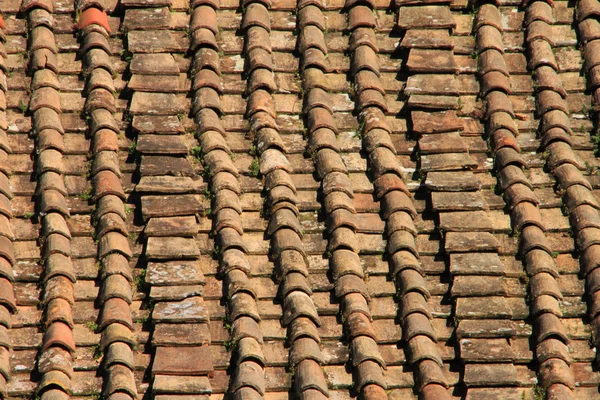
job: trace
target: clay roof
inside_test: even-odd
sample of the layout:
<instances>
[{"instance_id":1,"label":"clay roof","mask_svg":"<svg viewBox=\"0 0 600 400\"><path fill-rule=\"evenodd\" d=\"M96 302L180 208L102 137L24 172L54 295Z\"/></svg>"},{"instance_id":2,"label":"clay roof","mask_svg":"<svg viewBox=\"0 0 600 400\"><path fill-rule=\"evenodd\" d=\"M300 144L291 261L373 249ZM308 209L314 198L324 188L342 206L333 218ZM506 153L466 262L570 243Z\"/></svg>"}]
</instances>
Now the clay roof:
<instances>
[{"instance_id":1,"label":"clay roof","mask_svg":"<svg viewBox=\"0 0 600 400\"><path fill-rule=\"evenodd\" d=\"M600 236L597 111L600 100L600 4L597 0L561 1L371 0L0 0L0 399L251 399L424 399L429 400L600 399L596 352L600 339Z\"/></svg>"}]
</instances>

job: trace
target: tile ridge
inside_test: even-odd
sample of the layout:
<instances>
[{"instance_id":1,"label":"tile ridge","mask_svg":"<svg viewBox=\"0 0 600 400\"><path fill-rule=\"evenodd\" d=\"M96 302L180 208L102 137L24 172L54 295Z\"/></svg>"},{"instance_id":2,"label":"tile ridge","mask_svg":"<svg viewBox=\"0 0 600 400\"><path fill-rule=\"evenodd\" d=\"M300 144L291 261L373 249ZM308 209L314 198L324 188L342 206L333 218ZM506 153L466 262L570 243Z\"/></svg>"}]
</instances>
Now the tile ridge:
<instances>
[{"instance_id":1,"label":"tile ridge","mask_svg":"<svg viewBox=\"0 0 600 400\"><path fill-rule=\"evenodd\" d=\"M247 88L248 101L245 115L251 125L248 135L255 144L260 175L264 176L268 225L267 234L270 239L270 255L277 268L283 313L282 324L287 330L290 349L288 365L296 391L300 397L329 398L329 392L323 369L324 357L319 346L321 341L318 329L321 325L309 280L309 258L303 242L303 230L298 218L299 214L297 192L291 177L292 167L286 155L287 149L280 135L273 95L278 88L274 78L273 58L271 46L270 5L260 1L249 1L244 3L245 11L242 18L248 77Z\"/></svg>"},{"instance_id":2,"label":"tile ridge","mask_svg":"<svg viewBox=\"0 0 600 400\"><path fill-rule=\"evenodd\" d=\"M325 73L329 71L323 25L320 21L325 5L317 1L303 1L298 4L298 31L297 48L300 54L300 71L304 96L303 114L309 142L308 150L312 156L318 178L321 182L321 190L324 196L324 204L329 234L327 249L331 273L334 279L335 295L340 300L344 325L350 347L350 356L356 372L353 389L356 394L365 398L387 398L385 374L386 365L377 343L377 335L372 324L372 317L369 305L370 295L364 280L364 272L359 259L360 245L356 236L356 229L353 187L348 176L348 171L340 154L340 149L336 136L338 132L328 92L329 86Z\"/></svg>"},{"instance_id":3,"label":"tile ridge","mask_svg":"<svg viewBox=\"0 0 600 400\"><path fill-rule=\"evenodd\" d=\"M15 256L13 243L14 237L11 226L12 213L11 200L13 196L9 181L9 171L3 168L0 172L0 203L9 205L9 209L3 209L0 226L1 237L0 270L0 336L2 340L0 344L0 398L8 398L7 382L11 379L11 363L9 355L12 349L9 331L11 327L11 314L15 314L17 310L14 287L13 288L14 278L13 269L15 261ZM6 50L4 44L6 40L5 33L6 26L0 12L0 97L6 97L8 90L6 83ZM11 151L8 141L7 133L8 125L5 107L0 107L0 158L6 160ZM4 106L6 105L6 100L4 100Z\"/></svg>"},{"instance_id":4,"label":"tile ridge","mask_svg":"<svg viewBox=\"0 0 600 400\"><path fill-rule=\"evenodd\" d=\"M266 388L265 375L266 360L263 351L264 340L259 325L261 320L256 291L251 286L249 278L251 267L245 242L242 218L242 209L240 196L242 192L239 181L240 173L234 164L226 137L227 132L221 120L224 113L221 103L221 96L223 92L223 82L221 74L219 47L214 34L218 32L216 11L219 7L219 2L211 0L194 1L191 24L192 49L195 53L193 85L194 94L192 111L198 127L196 136L199 141L204 162L209 172L211 194L214 198L212 212L214 216L213 231L220 249L220 273L223 277L228 306L228 322L231 326L229 334L233 344L231 362L236 364L235 371L230 379L228 391L235 399L264 397Z\"/></svg>"},{"instance_id":5,"label":"tile ridge","mask_svg":"<svg viewBox=\"0 0 600 400\"><path fill-rule=\"evenodd\" d=\"M44 397L48 396L63 399L68 398L72 390L73 360L76 347L73 331L74 324L72 310L74 303L74 284L76 280L71 259L72 250L70 229L67 224L70 213L66 200L67 193L64 178L63 151L64 147L63 134L65 133L60 116L62 112L57 84L59 69L57 57L58 51L52 25L47 21L53 21L53 2L23 2L22 9L28 16L27 30L29 34L28 51L30 53L29 72L35 82L29 105L29 111L32 115L33 123L32 130L36 136L36 148L38 156L35 162L35 170L37 177L37 209L42 221L42 231L40 235L43 242L42 257L44 268L44 286L42 303L45 314L43 342L36 365L41 376L35 391L38 396ZM55 146L39 148L40 142L49 139ZM46 18L39 18L42 14Z\"/></svg>"},{"instance_id":6,"label":"tile ridge","mask_svg":"<svg viewBox=\"0 0 600 400\"><path fill-rule=\"evenodd\" d=\"M80 49L86 73L85 88L85 112L89 120L88 130L92 140L92 161L93 165L91 173L92 191L91 199L96 205L94 214L95 226L95 236L98 241L98 261L101 267L100 313L97 330L101 335L100 351L104 354L104 361L101 365L104 370L104 396L109 397L116 393L131 399L138 397L134 373L134 350L137 345L135 337L131 306L133 299L131 288L134 278L128 263L133 256L128 240L129 232L127 227L124 201L126 197L122 184L120 168L118 164L118 145L119 125L113 115L116 111L115 96L116 92L112 76L114 72L109 64L101 64L94 61L111 55L108 42L110 31L107 13L95 4L84 8L86 1L79 1L78 8L81 12L79 24ZM104 52L106 56L101 56L99 52ZM92 54L92 49L99 51Z\"/></svg>"},{"instance_id":7,"label":"tile ridge","mask_svg":"<svg viewBox=\"0 0 600 400\"><path fill-rule=\"evenodd\" d=\"M522 169L529 167L520 152L516 137L519 133L509 97L509 72L503 61L502 54L504 48L502 34L495 21L499 20L500 16L497 6L485 3L480 9L476 18L477 51L479 55L479 71L483 96L487 101L488 134L494 144L495 163L506 202L512 216L513 230L519 237L519 249L528 278L528 291L530 299L530 314L533 319L533 334L535 338L540 387L571 399L575 385L573 375L569 367L568 345L569 340L561 320L562 313L559 306L562 294L557 282L558 273L549 240L546 236L539 209L539 203L533 191L532 186ZM563 358L546 358L550 348L563 355Z\"/></svg>"},{"instance_id":8,"label":"tile ridge","mask_svg":"<svg viewBox=\"0 0 600 400\"><path fill-rule=\"evenodd\" d=\"M377 25L374 2L356 2L349 0L345 6L348 12L348 29L350 36L351 61L353 68L355 95L355 111L358 115L363 150L367 153L368 168L371 172L376 200L382 202L382 211L385 222L385 232L388 238L387 250L391 272L399 294L400 319L403 332L417 332L410 337L397 338L404 341L404 347L418 383L417 390L425 398L450 399L447 382L442 371L443 364L441 356L436 344L437 338L424 333L433 332L431 312L427 303L429 292L423 293L422 289L426 286L422 278L425 274L420 263L416 240L417 230L413 222L418 213L413 204L413 199L402 178L403 169L396 157L397 153L390 135L392 131L386 120L387 105L377 63L378 50L374 29ZM428 327L420 332L416 326L421 323Z\"/></svg>"},{"instance_id":9,"label":"tile ridge","mask_svg":"<svg viewBox=\"0 0 600 400\"><path fill-rule=\"evenodd\" d=\"M562 186L566 189L565 196L569 202L569 210L571 217L571 224L575 226L578 246L583 251L580 259L581 267L581 276L585 277L586 283L586 294L588 298L588 311L593 331L593 344L597 349L600 345L600 299L597 285L600 262L600 254L597 250L600 248L589 233L596 233L600 220L596 196L589 191L589 182L581 179L579 170L575 171L568 163L557 168L561 168L564 172L560 174L565 182ZM600 42L595 32L600 14L600 3L596 0L579 0L577 4L575 19L577 30L584 45L582 51L585 64L584 68L587 76L587 89L593 91L592 101L593 105L592 115L597 117L600 104L600 78L597 72L599 68L598 59ZM596 121L595 134L598 135L598 126Z\"/></svg>"},{"instance_id":10,"label":"tile ridge","mask_svg":"<svg viewBox=\"0 0 600 400\"><path fill-rule=\"evenodd\" d=\"M552 34L552 27L555 23L554 8L550 2L536 1L527 3L524 26L527 30L526 40L532 54L529 64L534 71L534 78L537 83L536 96L537 110L541 117L541 138L543 151L548 154L546 164L557 181L575 234L576 247L581 255L579 261L581 269L580 276L585 279L586 293L588 300L588 313L593 332L600 330L600 299L597 295L596 278L600 270L596 269L600 264L600 246L595 238L600 234L600 215L598 211L600 207L592 191L592 186L581 170L586 168L573 151L572 133L568 107L569 98L557 69L549 66L557 63L554 57L554 38ZM586 38L586 20L590 18L596 21L598 16L593 10L600 10L600 3L596 1L578 2L576 20L577 28L585 44L582 50L591 88L595 92L598 85L598 80L593 71L594 44L588 47L593 40ZM567 397L568 394L564 388L557 387L548 391ZM594 334L593 344L598 348L599 340ZM593 101L597 104L598 97L594 94Z\"/></svg>"}]
</instances>

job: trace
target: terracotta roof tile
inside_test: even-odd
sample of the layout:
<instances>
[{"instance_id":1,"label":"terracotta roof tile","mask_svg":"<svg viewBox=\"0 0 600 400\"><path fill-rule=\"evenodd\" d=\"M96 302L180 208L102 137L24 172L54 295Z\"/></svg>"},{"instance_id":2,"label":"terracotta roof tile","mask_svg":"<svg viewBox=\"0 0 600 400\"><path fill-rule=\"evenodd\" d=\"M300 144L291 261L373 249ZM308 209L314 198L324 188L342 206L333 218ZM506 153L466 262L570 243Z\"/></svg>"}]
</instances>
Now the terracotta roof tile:
<instances>
[{"instance_id":1,"label":"terracotta roof tile","mask_svg":"<svg viewBox=\"0 0 600 400\"><path fill-rule=\"evenodd\" d=\"M440 29L447 28L452 28L456 26L449 8L450 7L434 5L436 6L423 6L401 7L398 16L398 26L403 29L428 28Z\"/></svg>"},{"instance_id":2,"label":"terracotta roof tile","mask_svg":"<svg viewBox=\"0 0 600 400\"><path fill-rule=\"evenodd\" d=\"M84 10L81 14L78 27L79 29L83 29L90 25L95 24L102 26L108 33L111 33L111 29L108 21L108 17L106 13L99 9L95 7L89 7Z\"/></svg>"},{"instance_id":3,"label":"terracotta roof tile","mask_svg":"<svg viewBox=\"0 0 600 400\"><path fill-rule=\"evenodd\" d=\"M0 43L0 371L0 392L5 397L29 397L38 389L43 397L102 395L117 400L151 395L163 400L213 397L252 398L400 397L488 399L532 397L540 390L558 398L593 398L597 378L588 336L600 326L598 210L593 133L598 73L595 60L598 25L595 0L578 4L508 1L485 4L474 11L466 1L398 1L394 11L381 13L389 4L370 1L269 1L195 0L191 10L185 1L98 0L55 3L6 0Z\"/></svg>"}]
</instances>

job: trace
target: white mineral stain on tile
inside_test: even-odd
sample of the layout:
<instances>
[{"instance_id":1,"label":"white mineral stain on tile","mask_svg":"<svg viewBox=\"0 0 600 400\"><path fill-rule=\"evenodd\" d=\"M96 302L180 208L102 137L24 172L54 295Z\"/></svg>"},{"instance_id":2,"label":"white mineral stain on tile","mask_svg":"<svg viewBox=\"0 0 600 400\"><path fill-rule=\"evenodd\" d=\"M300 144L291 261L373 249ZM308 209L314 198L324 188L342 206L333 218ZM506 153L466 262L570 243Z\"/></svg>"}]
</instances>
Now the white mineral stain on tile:
<instances>
[{"instance_id":1,"label":"white mineral stain on tile","mask_svg":"<svg viewBox=\"0 0 600 400\"><path fill-rule=\"evenodd\" d=\"M235 72L243 72L244 68L244 59L240 56L242 55L236 55L231 57L235 62L234 69Z\"/></svg>"}]
</instances>

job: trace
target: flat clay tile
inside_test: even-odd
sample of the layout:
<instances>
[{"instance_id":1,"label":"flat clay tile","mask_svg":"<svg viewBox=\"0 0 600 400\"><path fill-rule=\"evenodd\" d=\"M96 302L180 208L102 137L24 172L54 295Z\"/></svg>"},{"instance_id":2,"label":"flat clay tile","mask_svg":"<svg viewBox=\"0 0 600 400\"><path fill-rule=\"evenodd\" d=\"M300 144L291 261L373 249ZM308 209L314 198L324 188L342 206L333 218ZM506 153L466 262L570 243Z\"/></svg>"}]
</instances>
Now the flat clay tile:
<instances>
[{"instance_id":1,"label":"flat clay tile","mask_svg":"<svg viewBox=\"0 0 600 400\"><path fill-rule=\"evenodd\" d=\"M162 238L154 237L150 237L147 242L146 249L146 255L149 259L158 260L183 259L192 259L197 258L200 254L199 250L194 240L190 238L174 237L168 237Z\"/></svg>"},{"instance_id":2,"label":"flat clay tile","mask_svg":"<svg viewBox=\"0 0 600 400\"><path fill-rule=\"evenodd\" d=\"M172 216L193 215L201 211L202 207L200 203L194 195L184 195L173 198L169 196L148 196L143 198L142 203L142 209L145 216L149 217L160 216L167 217Z\"/></svg>"},{"instance_id":3,"label":"flat clay tile","mask_svg":"<svg viewBox=\"0 0 600 400\"><path fill-rule=\"evenodd\" d=\"M167 6L167 7L172 5L172 0L121 0L121 4L126 7L156 7Z\"/></svg>"},{"instance_id":4,"label":"flat clay tile","mask_svg":"<svg viewBox=\"0 0 600 400\"><path fill-rule=\"evenodd\" d=\"M501 364L468 364L465 368L465 383L468 387L493 386L515 386L519 384L519 377L514 365L506 363Z\"/></svg>"},{"instance_id":5,"label":"flat clay tile","mask_svg":"<svg viewBox=\"0 0 600 400\"><path fill-rule=\"evenodd\" d=\"M493 229L493 225L491 220L485 211L471 211L469 212L453 212L440 214L440 227L446 231L484 231L491 232Z\"/></svg>"},{"instance_id":6,"label":"flat clay tile","mask_svg":"<svg viewBox=\"0 0 600 400\"><path fill-rule=\"evenodd\" d=\"M179 394L210 395L212 391L208 377L204 376L181 376L159 375L155 375L152 387L154 393Z\"/></svg>"},{"instance_id":7,"label":"flat clay tile","mask_svg":"<svg viewBox=\"0 0 600 400\"><path fill-rule=\"evenodd\" d=\"M440 135L436 134L424 135L419 139L419 147L423 154L440 153L452 153L467 152L467 146L461 138L458 132L453 132Z\"/></svg>"},{"instance_id":8,"label":"flat clay tile","mask_svg":"<svg viewBox=\"0 0 600 400\"><path fill-rule=\"evenodd\" d=\"M512 311L505 297L493 296L489 296L487 297L461 297L456 299L456 312L458 318L471 319L475 318L480 319L484 318L489 319L509 319L512 315Z\"/></svg>"},{"instance_id":9,"label":"flat clay tile","mask_svg":"<svg viewBox=\"0 0 600 400\"><path fill-rule=\"evenodd\" d=\"M509 343L504 339L462 339L460 342L460 347L461 357L466 360L472 362L511 362L515 360L515 355Z\"/></svg>"},{"instance_id":10,"label":"flat clay tile","mask_svg":"<svg viewBox=\"0 0 600 400\"><path fill-rule=\"evenodd\" d=\"M403 29L443 29L454 28L456 27L456 23L453 18L449 7L443 6L414 6L410 7L401 7L399 11L397 25Z\"/></svg>"},{"instance_id":11,"label":"flat clay tile","mask_svg":"<svg viewBox=\"0 0 600 400\"><path fill-rule=\"evenodd\" d=\"M201 346L209 343L210 339L210 334L208 328L208 324L204 323L196 323L178 324L162 323L156 325L152 339L152 343L157 346L187 346L192 345Z\"/></svg>"},{"instance_id":12,"label":"flat clay tile","mask_svg":"<svg viewBox=\"0 0 600 400\"><path fill-rule=\"evenodd\" d=\"M201 297L195 296L181 301L171 302L161 302L157 303L152 313L152 317L159 322L193 322L195 323L207 321L208 316L206 306L204 301Z\"/></svg>"},{"instance_id":13,"label":"flat clay tile","mask_svg":"<svg viewBox=\"0 0 600 400\"><path fill-rule=\"evenodd\" d=\"M504 319L467 320L460 320L457 330L457 338L464 338L512 338L516 338L516 330L514 322L510 320Z\"/></svg>"},{"instance_id":14,"label":"flat clay tile","mask_svg":"<svg viewBox=\"0 0 600 400\"><path fill-rule=\"evenodd\" d=\"M130 65L130 69L133 74L152 75L179 75L180 70L174 58L171 54L138 54L133 55Z\"/></svg>"},{"instance_id":15,"label":"flat clay tile","mask_svg":"<svg viewBox=\"0 0 600 400\"><path fill-rule=\"evenodd\" d=\"M459 90L458 83L454 75L446 74L414 74L409 77L406 83L405 89L405 93L410 94L428 94L451 95L459 95Z\"/></svg>"},{"instance_id":16,"label":"flat clay tile","mask_svg":"<svg viewBox=\"0 0 600 400\"><path fill-rule=\"evenodd\" d=\"M162 115L177 114L184 112L185 108L176 95L169 93L150 93L136 92L133 96L130 111L133 114L141 114Z\"/></svg>"},{"instance_id":17,"label":"flat clay tile","mask_svg":"<svg viewBox=\"0 0 600 400\"><path fill-rule=\"evenodd\" d=\"M497 253L455 253L450 256L450 270L453 275L505 275L506 268Z\"/></svg>"},{"instance_id":18,"label":"flat clay tile","mask_svg":"<svg viewBox=\"0 0 600 400\"><path fill-rule=\"evenodd\" d=\"M454 111L432 112L412 111L411 116L414 131L418 133L433 133L446 132L459 131L464 129L464 125L461 119L459 119Z\"/></svg>"},{"instance_id":19,"label":"flat clay tile","mask_svg":"<svg viewBox=\"0 0 600 400\"><path fill-rule=\"evenodd\" d=\"M146 156L143 157L140 169L143 175L148 176L162 176L166 175L179 176L194 176L194 171L192 166L188 159L179 157L157 156Z\"/></svg>"},{"instance_id":20,"label":"flat clay tile","mask_svg":"<svg viewBox=\"0 0 600 400\"><path fill-rule=\"evenodd\" d=\"M455 60L453 52L450 50L434 50L414 48L410 50L406 66L411 72L432 73L456 73L458 70L458 66Z\"/></svg>"},{"instance_id":21,"label":"flat clay tile","mask_svg":"<svg viewBox=\"0 0 600 400\"><path fill-rule=\"evenodd\" d=\"M177 236L190 237L195 235L198 231L195 217L191 216L185 216L183 217L167 217L159 218L155 217L148 221L148 223L144 231L147 236Z\"/></svg>"},{"instance_id":22,"label":"flat clay tile","mask_svg":"<svg viewBox=\"0 0 600 400\"><path fill-rule=\"evenodd\" d=\"M183 154L187 155L188 151L188 148L181 138L177 136L173 137L161 135L143 135L138 138L137 147L135 148L143 154L165 154L178 155Z\"/></svg>"},{"instance_id":23,"label":"flat clay tile","mask_svg":"<svg viewBox=\"0 0 600 400\"><path fill-rule=\"evenodd\" d=\"M463 232L459 233L455 232L450 232L446 234L445 241L445 250L447 253L462 252L479 252L498 251L500 244L498 240L489 232Z\"/></svg>"},{"instance_id":24,"label":"flat clay tile","mask_svg":"<svg viewBox=\"0 0 600 400\"><path fill-rule=\"evenodd\" d=\"M395 2L396 6L400 7L403 6L409 6L418 5L429 4L433 5L438 4L447 4L454 3L450 0L396 0Z\"/></svg>"},{"instance_id":25,"label":"flat clay tile","mask_svg":"<svg viewBox=\"0 0 600 400\"><path fill-rule=\"evenodd\" d=\"M165 30L158 30L156 31L132 31L127 33L129 51L136 53L162 53L175 52L181 50L181 47L170 32Z\"/></svg>"},{"instance_id":26,"label":"flat clay tile","mask_svg":"<svg viewBox=\"0 0 600 400\"><path fill-rule=\"evenodd\" d=\"M404 48L442 49L452 49L454 45L447 30L410 29L406 33L401 41L400 46Z\"/></svg>"},{"instance_id":27,"label":"flat clay tile","mask_svg":"<svg viewBox=\"0 0 600 400\"><path fill-rule=\"evenodd\" d=\"M122 26L126 29L131 30L150 30L148 31L164 29L170 27L171 17L171 13L167 7L159 7L161 8L137 9L129 9L125 11L125 15Z\"/></svg>"},{"instance_id":28,"label":"flat clay tile","mask_svg":"<svg viewBox=\"0 0 600 400\"><path fill-rule=\"evenodd\" d=\"M163 134L176 134L183 133L184 129L179 119L176 115L159 116L143 115L134 116L132 123L132 128L137 132Z\"/></svg>"},{"instance_id":29,"label":"flat clay tile","mask_svg":"<svg viewBox=\"0 0 600 400\"><path fill-rule=\"evenodd\" d=\"M425 171L445 171L476 168L478 164L472 157L467 154L461 153L445 153L437 154L423 155L421 158L421 168Z\"/></svg>"},{"instance_id":30,"label":"flat clay tile","mask_svg":"<svg viewBox=\"0 0 600 400\"><path fill-rule=\"evenodd\" d=\"M185 375L189 376L206 375L213 370L212 360L209 346L191 347L185 347L185 349L178 347L167 347L162 346L157 347L152 368L152 375L160 374L165 375ZM185 357L182 357L182 351L185 351Z\"/></svg>"}]
</instances>

